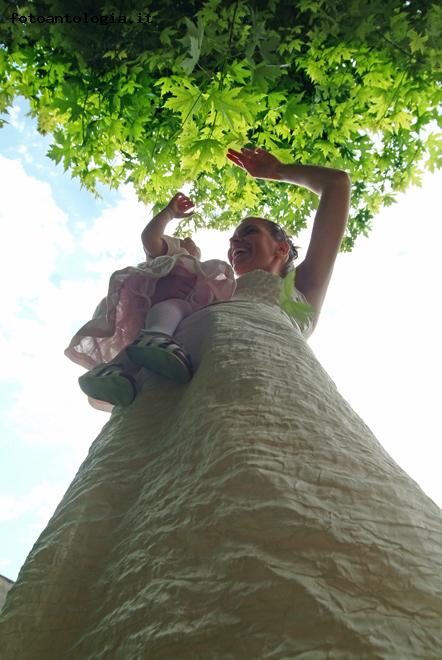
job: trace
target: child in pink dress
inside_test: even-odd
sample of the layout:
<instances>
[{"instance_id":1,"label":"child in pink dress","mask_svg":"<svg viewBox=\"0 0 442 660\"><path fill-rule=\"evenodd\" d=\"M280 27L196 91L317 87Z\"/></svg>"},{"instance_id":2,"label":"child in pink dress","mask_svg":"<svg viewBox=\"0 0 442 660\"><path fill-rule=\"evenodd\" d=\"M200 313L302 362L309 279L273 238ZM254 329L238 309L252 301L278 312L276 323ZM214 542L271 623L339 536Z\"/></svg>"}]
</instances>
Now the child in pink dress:
<instances>
[{"instance_id":1,"label":"child in pink dress","mask_svg":"<svg viewBox=\"0 0 442 660\"><path fill-rule=\"evenodd\" d=\"M136 374L143 366L176 382L185 383L192 379L193 369L190 357L182 346L175 341L173 334L181 321L195 311L217 300L230 300L236 286L233 270L227 263L219 260L200 261L201 253L191 238L180 239L163 234L169 221L191 215L192 201L181 193L177 193L163 210L146 227L141 236L147 259L136 267L128 267L113 273L110 279L107 297L100 302L91 320L76 333L65 352L66 357L90 370L79 378L80 387L88 395L90 403L96 408L109 411L116 405L126 406L133 402L137 394Z\"/></svg>"}]
</instances>

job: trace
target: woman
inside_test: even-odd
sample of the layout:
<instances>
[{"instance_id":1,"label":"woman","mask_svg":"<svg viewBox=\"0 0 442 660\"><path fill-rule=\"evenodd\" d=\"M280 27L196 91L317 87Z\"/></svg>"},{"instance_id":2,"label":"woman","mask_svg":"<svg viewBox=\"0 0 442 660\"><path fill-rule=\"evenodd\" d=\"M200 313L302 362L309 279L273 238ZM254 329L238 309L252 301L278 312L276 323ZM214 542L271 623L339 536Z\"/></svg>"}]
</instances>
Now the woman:
<instances>
[{"instance_id":1,"label":"woman","mask_svg":"<svg viewBox=\"0 0 442 660\"><path fill-rule=\"evenodd\" d=\"M439 510L385 452L364 423L346 403L309 348L302 334L311 331L290 318L278 305L284 271L291 256L288 241L278 239L273 226L260 218L245 219L233 233L229 255L239 279L232 301L217 302L184 319L176 334L185 343L197 368L191 383L180 386L153 374L147 375L143 391L129 408L117 408L96 441L51 520L29 556L8 599L0 628L2 658L95 658L239 658L438 658L442 647L441 617L441 539ZM229 151L229 159L255 176L305 185L321 196L306 260L297 268L296 285L318 317L347 219L350 185L347 174L324 168L282 164L264 150ZM186 283L180 282L179 289L163 291L166 296L186 295Z\"/></svg>"}]
</instances>

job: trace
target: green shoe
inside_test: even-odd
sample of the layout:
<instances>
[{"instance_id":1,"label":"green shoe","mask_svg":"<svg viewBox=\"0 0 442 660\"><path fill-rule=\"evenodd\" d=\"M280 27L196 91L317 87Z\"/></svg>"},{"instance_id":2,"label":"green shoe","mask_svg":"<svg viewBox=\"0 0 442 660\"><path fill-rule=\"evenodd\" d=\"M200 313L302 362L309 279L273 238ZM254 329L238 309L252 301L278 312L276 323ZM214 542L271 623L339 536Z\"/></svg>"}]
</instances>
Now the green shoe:
<instances>
[{"instance_id":1,"label":"green shoe","mask_svg":"<svg viewBox=\"0 0 442 660\"><path fill-rule=\"evenodd\" d=\"M177 344L173 337L164 333L143 331L134 343L128 346L126 350L129 357L135 364L144 367L177 383L186 383L191 380L193 373L193 368L190 357L179 344Z\"/></svg>"},{"instance_id":2,"label":"green shoe","mask_svg":"<svg viewBox=\"0 0 442 660\"><path fill-rule=\"evenodd\" d=\"M125 373L122 367L118 365L111 365L101 364L79 377L79 383L80 387L85 394L94 399L107 402L119 406L128 406L133 402L136 396L137 392L135 381L132 377Z\"/></svg>"}]
</instances>

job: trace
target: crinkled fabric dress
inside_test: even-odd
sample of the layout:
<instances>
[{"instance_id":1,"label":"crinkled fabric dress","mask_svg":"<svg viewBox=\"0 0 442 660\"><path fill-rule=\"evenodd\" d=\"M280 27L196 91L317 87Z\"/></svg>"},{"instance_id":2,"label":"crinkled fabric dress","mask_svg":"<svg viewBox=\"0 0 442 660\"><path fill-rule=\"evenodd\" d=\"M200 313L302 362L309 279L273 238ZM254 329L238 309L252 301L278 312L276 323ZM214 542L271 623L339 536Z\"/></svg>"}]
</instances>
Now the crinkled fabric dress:
<instances>
[{"instance_id":1,"label":"crinkled fabric dress","mask_svg":"<svg viewBox=\"0 0 442 660\"><path fill-rule=\"evenodd\" d=\"M190 351L197 370L189 385L177 385L146 371L144 388L130 408L115 408L49 523L32 550L8 596L0 627L0 658L9 660L268 659L440 659L442 654L442 543L440 510L384 450L365 424L346 402L307 344L299 326L276 304L283 280L259 269L239 278L233 299L204 307L182 321L176 335Z\"/></svg>"}]
</instances>

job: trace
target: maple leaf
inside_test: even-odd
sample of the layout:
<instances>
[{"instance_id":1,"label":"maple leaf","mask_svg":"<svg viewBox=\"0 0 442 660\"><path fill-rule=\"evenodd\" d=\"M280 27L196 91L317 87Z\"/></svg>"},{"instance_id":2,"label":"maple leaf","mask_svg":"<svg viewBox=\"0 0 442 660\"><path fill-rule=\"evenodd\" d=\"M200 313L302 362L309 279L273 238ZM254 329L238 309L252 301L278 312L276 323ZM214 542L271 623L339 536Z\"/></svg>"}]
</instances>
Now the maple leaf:
<instances>
[{"instance_id":1,"label":"maple leaf","mask_svg":"<svg viewBox=\"0 0 442 660\"><path fill-rule=\"evenodd\" d=\"M171 89L173 96L166 101L164 105L169 108L181 114L185 118L194 116L198 111L200 107L202 98L202 94L199 89L187 81L182 88L175 87Z\"/></svg>"},{"instance_id":2,"label":"maple leaf","mask_svg":"<svg viewBox=\"0 0 442 660\"><path fill-rule=\"evenodd\" d=\"M237 98L241 90L240 88L232 88L234 89L218 90L213 90L209 96L209 100L213 105L214 109L219 112L221 116L225 119L230 128L235 131L236 130L238 121L242 121L245 119L251 119L250 112L244 102Z\"/></svg>"}]
</instances>

